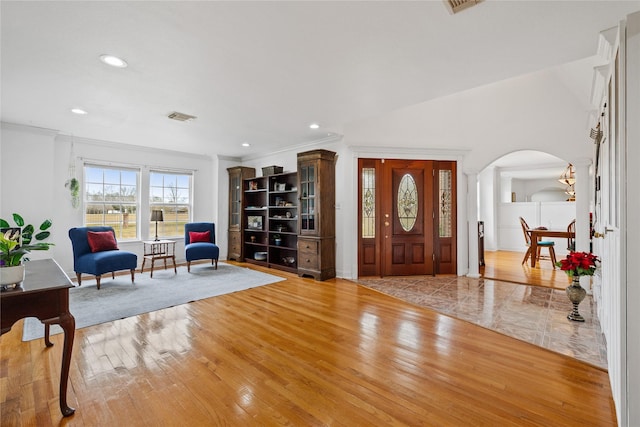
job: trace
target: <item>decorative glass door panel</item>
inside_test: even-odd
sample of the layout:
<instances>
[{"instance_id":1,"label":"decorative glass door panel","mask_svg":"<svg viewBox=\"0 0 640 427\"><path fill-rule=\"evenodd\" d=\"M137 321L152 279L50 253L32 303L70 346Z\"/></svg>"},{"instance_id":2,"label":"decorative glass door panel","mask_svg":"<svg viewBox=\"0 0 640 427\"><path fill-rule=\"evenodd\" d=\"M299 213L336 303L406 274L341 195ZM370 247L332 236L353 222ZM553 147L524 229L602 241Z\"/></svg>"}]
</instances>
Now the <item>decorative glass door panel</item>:
<instances>
[{"instance_id":1,"label":"decorative glass door panel","mask_svg":"<svg viewBox=\"0 0 640 427\"><path fill-rule=\"evenodd\" d=\"M230 186L231 196L230 210L230 228L238 229L240 228L241 208L241 178L239 174L233 174L230 178L231 179Z\"/></svg>"},{"instance_id":2,"label":"decorative glass door panel","mask_svg":"<svg viewBox=\"0 0 640 427\"><path fill-rule=\"evenodd\" d=\"M301 234L312 234L316 232L315 211L316 177L314 165L302 165L300 172L301 181L300 184L301 188L300 197L300 224Z\"/></svg>"}]
</instances>

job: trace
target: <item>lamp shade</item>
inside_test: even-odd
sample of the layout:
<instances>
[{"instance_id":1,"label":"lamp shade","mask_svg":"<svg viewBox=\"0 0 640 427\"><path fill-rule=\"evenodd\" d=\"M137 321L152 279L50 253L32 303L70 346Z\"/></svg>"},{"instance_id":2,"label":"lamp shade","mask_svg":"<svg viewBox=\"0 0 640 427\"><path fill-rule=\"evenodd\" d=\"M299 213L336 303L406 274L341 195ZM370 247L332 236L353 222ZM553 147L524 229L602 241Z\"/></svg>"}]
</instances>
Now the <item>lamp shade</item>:
<instances>
[{"instance_id":1,"label":"lamp shade","mask_svg":"<svg viewBox=\"0 0 640 427\"><path fill-rule=\"evenodd\" d=\"M560 182L567 185L571 185L575 184L576 181L575 176L575 172L574 168L572 164L569 164L565 170L562 173L559 179L559 183Z\"/></svg>"},{"instance_id":2,"label":"lamp shade","mask_svg":"<svg viewBox=\"0 0 640 427\"><path fill-rule=\"evenodd\" d=\"M163 222L163 211L161 210L153 210L151 214L151 221Z\"/></svg>"}]
</instances>

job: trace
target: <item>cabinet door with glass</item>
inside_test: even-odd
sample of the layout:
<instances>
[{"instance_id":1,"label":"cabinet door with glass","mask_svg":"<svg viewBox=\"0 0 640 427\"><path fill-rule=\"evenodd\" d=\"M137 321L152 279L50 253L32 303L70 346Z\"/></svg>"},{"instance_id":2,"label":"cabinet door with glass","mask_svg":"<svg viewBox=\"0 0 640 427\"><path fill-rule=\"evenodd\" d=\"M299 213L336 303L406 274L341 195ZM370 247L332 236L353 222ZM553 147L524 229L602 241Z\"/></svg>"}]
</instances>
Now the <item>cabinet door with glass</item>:
<instances>
[{"instance_id":1,"label":"cabinet door with glass","mask_svg":"<svg viewBox=\"0 0 640 427\"><path fill-rule=\"evenodd\" d=\"M232 259L238 261L243 260L242 216L243 179L255 177L255 169L247 167L237 166L235 167L227 168L229 176L229 214L228 237L228 252L227 259Z\"/></svg>"},{"instance_id":2,"label":"cabinet door with glass","mask_svg":"<svg viewBox=\"0 0 640 427\"><path fill-rule=\"evenodd\" d=\"M316 177L316 162L306 162L300 164L298 172L300 179L300 234L305 235L313 235L317 234L315 217L316 211L316 186L317 182Z\"/></svg>"}]
</instances>

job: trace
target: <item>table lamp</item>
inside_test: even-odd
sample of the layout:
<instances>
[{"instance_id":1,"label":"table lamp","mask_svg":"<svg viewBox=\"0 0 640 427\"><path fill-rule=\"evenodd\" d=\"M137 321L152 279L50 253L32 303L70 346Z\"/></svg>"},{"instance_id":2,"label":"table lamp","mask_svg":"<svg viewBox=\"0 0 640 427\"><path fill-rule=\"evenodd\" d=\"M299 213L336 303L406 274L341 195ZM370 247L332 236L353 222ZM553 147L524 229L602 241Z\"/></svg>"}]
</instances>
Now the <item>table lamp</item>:
<instances>
[{"instance_id":1,"label":"table lamp","mask_svg":"<svg viewBox=\"0 0 640 427\"><path fill-rule=\"evenodd\" d=\"M161 210L152 210L151 219L151 221L155 221L155 240L153 241L159 241L158 234L158 222L163 222L163 211Z\"/></svg>"}]
</instances>

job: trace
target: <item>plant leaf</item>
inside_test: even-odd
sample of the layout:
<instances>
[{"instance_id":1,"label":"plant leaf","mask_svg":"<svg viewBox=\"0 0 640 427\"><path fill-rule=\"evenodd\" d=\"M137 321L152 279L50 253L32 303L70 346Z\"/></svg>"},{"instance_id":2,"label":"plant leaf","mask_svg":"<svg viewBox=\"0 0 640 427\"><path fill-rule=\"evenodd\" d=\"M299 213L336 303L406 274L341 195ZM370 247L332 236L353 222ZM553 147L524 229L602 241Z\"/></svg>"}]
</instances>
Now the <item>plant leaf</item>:
<instances>
[{"instance_id":1,"label":"plant leaf","mask_svg":"<svg viewBox=\"0 0 640 427\"><path fill-rule=\"evenodd\" d=\"M35 239L38 240L43 240L49 237L50 236L50 232L46 231L44 231L35 235Z\"/></svg>"},{"instance_id":2,"label":"plant leaf","mask_svg":"<svg viewBox=\"0 0 640 427\"><path fill-rule=\"evenodd\" d=\"M52 224L51 220L48 219L44 221L43 222L40 226L39 229L44 231L45 230L49 229L52 225ZM36 237L37 239L37 236Z\"/></svg>"},{"instance_id":3,"label":"plant leaf","mask_svg":"<svg viewBox=\"0 0 640 427\"><path fill-rule=\"evenodd\" d=\"M30 224L28 225L22 229L22 243L26 245L30 243L31 242L34 229L33 225Z\"/></svg>"},{"instance_id":4,"label":"plant leaf","mask_svg":"<svg viewBox=\"0 0 640 427\"><path fill-rule=\"evenodd\" d=\"M13 213L13 218L17 226L22 227L24 226L24 220L19 214L15 213Z\"/></svg>"},{"instance_id":5,"label":"plant leaf","mask_svg":"<svg viewBox=\"0 0 640 427\"><path fill-rule=\"evenodd\" d=\"M4 219L0 219L0 227L3 228L9 228L10 226L8 222Z\"/></svg>"}]
</instances>

